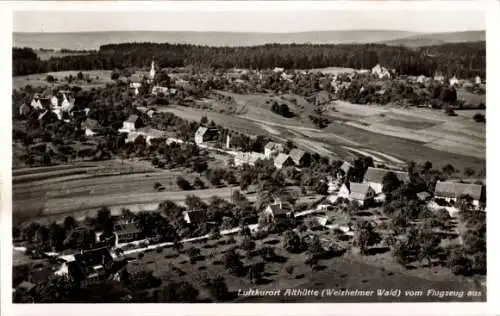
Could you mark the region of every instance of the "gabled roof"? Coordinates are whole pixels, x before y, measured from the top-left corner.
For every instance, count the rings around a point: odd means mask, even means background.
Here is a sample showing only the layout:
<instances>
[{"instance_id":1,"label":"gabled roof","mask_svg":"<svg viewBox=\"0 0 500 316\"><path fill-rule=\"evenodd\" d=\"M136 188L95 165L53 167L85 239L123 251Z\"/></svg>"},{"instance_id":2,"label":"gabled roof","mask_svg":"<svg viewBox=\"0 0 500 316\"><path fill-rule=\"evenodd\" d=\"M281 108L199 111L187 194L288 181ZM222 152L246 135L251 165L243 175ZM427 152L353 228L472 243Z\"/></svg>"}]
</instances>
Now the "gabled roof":
<instances>
[{"instance_id":1,"label":"gabled roof","mask_svg":"<svg viewBox=\"0 0 500 316\"><path fill-rule=\"evenodd\" d=\"M299 165L300 164L300 160L304 157L305 153L304 151L296 148L290 151L289 156L291 157L295 164Z\"/></svg>"},{"instance_id":2,"label":"gabled roof","mask_svg":"<svg viewBox=\"0 0 500 316\"><path fill-rule=\"evenodd\" d=\"M340 168L340 170L345 171L343 172L347 175L349 171L352 168L352 164L346 161L344 161Z\"/></svg>"},{"instance_id":3,"label":"gabled roof","mask_svg":"<svg viewBox=\"0 0 500 316\"><path fill-rule=\"evenodd\" d=\"M284 146L282 144L274 142L269 142L265 145L265 149L270 150L284 150Z\"/></svg>"},{"instance_id":4,"label":"gabled roof","mask_svg":"<svg viewBox=\"0 0 500 316\"><path fill-rule=\"evenodd\" d=\"M139 118L138 116L134 114L135 115L130 115L126 121L126 122L135 123L136 123L136 122Z\"/></svg>"},{"instance_id":5,"label":"gabled roof","mask_svg":"<svg viewBox=\"0 0 500 316\"><path fill-rule=\"evenodd\" d=\"M293 212L293 210L292 206L288 203L275 203L273 204L269 204L268 206L272 212L274 216L286 215L291 212Z\"/></svg>"},{"instance_id":6,"label":"gabled roof","mask_svg":"<svg viewBox=\"0 0 500 316\"><path fill-rule=\"evenodd\" d=\"M192 210L190 211L184 211L183 214L188 216L189 217L190 223L199 223L203 222L207 220L207 211L203 210Z\"/></svg>"},{"instance_id":7,"label":"gabled roof","mask_svg":"<svg viewBox=\"0 0 500 316\"><path fill-rule=\"evenodd\" d=\"M462 195L470 195L473 199L478 200L481 198L482 189L481 185L467 183L463 183L447 181L437 181L435 189L435 196L454 198L457 198Z\"/></svg>"},{"instance_id":8,"label":"gabled roof","mask_svg":"<svg viewBox=\"0 0 500 316\"><path fill-rule=\"evenodd\" d=\"M208 128L203 126L201 126L196 130L195 135L196 136L203 136L208 130Z\"/></svg>"},{"instance_id":9,"label":"gabled roof","mask_svg":"<svg viewBox=\"0 0 500 316\"><path fill-rule=\"evenodd\" d=\"M359 200L364 200L367 194L370 189L370 185L365 183L358 183L350 182L352 183L347 183L346 186L349 190L351 198Z\"/></svg>"},{"instance_id":10,"label":"gabled roof","mask_svg":"<svg viewBox=\"0 0 500 316\"><path fill-rule=\"evenodd\" d=\"M418 199L423 201L429 198L430 196L431 198L431 194L427 192L424 191L422 192L417 193L417 195Z\"/></svg>"},{"instance_id":11,"label":"gabled roof","mask_svg":"<svg viewBox=\"0 0 500 316\"><path fill-rule=\"evenodd\" d=\"M125 234L140 233L140 231L136 224L132 222L127 222L129 223L124 223L116 225L115 226L115 233L119 234L117 235Z\"/></svg>"},{"instance_id":12,"label":"gabled roof","mask_svg":"<svg viewBox=\"0 0 500 316\"><path fill-rule=\"evenodd\" d=\"M91 130L99 129L100 127L100 125L97 120L91 119L87 119L81 123L82 130L87 128Z\"/></svg>"},{"instance_id":13,"label":"gabled roof","mask_svg":"<svg viewBox=\"0 0 500 316\"><path fill-rule=\"evenodd\" d=\"M274 163L277 166L282 167L285 162L290 158L293 163L293 159L290 156L283 153L281 153L275 158Z\"/></svg>"},{"instance_id":14,"label":"gabled roof","mask_svg":"<svg viewBox=\"0 0 500 316\"><path fill-rule=\"evenodd\" d=\"M384 176L389 172L393 172L397 177L400 181L407 182L409 181L409 174L406 172L399 171L387 169L369 167L364 176L364 182L378 183L382 184Z\"/></svg>"},{"instance_id":15,"label":"gabled roof","mask_svg":"<svg viewBox=\"0 0 500 316\"><path fill-rule=\"evenodd\" d=\"M104 247L94 249L80 253L74 255L74 261L68 262L68 268L70 272L71 276L75 277L78 279L84 279L95 276L101 276L106 274L104 267L105 264L114 260L108 248Z\"/></svg>"}]
</instances>

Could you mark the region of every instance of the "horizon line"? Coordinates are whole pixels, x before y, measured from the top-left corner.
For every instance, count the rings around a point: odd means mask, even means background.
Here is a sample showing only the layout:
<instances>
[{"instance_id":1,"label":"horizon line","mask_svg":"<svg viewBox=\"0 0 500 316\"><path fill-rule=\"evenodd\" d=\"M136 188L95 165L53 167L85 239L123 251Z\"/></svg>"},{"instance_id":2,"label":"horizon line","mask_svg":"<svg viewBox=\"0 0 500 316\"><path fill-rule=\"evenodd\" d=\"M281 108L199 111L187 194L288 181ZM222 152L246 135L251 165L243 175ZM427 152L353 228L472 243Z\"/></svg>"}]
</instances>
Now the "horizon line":
<instances>
[{"instance_id":1,"label":"horizon line","mask_svg":"<svg viewBox=\"0 0 500 316\"><path fill-rule=\"evenodd\" d=\"M127 30L93 30L71 31L40 31L36 32L14 31L11 33L26 34L68 34L89 33L134 32L167 32L204 33L229 33L240 34L244 33L253 34L296 34L318 32L404 32L422 34L443 34L452 33L475 32L486 32L486 29L461 30L447 31L418 31L398 29L348 29L326 30L309 30L285 32L248 31L204 30Z\"/></svg>"}]
</instances>

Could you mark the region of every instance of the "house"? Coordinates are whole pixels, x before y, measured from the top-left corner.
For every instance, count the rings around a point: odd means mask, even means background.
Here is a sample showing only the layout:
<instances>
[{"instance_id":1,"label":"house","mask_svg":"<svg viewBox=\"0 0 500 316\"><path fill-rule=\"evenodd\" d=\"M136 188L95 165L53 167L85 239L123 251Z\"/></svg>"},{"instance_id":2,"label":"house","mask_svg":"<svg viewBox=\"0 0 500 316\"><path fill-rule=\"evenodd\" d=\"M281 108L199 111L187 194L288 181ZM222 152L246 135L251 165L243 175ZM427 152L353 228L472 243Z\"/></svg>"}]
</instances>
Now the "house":
<instances>
[{"instance_id":1,"label":"house","mask_svg":"<svg viewBox=\"0 0 500 316\"><path fill-rule=\"evenodd\" d=\"M50 107L50 99L40 97L38 94L34 96L34 97L30 104L33 109L43 110L44 109Z\"/></svg>"},{"instance_id":2,"label":"house","mask_svg":"<svg viewBox=\"0 0 500 316\"><path fill-rule=\"evenodd\" d=\"M279 67L275 67L273 70L274 73L282 73L284 72L284 68Z\"/></svg>"},{"instance_id":3,"label":"house","mask_svg":"<svg viewBox=\"0 0 500 316\"><path fill-rule=\"evenodd\" d=\"M373 75L374 75L380 79L389 78L391 78L391 74L390 74L389 70L384 67L381 67L380 64L378 64L374 67L373 67L371 71Z\"/></svg>"},{"instance_id":4,"label":"house","mask_svg":"<svg viewBox=\"0 0 500 316\"><path fill-rule=\"evenodd\" d=\"M479 85L480 84L482 83L481 77L477 76L475 78L475 84Z\"/></svg>"},{"instance_id":5,"label":"house","mask_svg":"<svg viewBox=\"0 0 500 316\"><path fill-rule=\"evenodd\" d=\"M147 115L149 116L147 117L153 118L153 115L154 117L156 113L157 114L156 110L152 109L151 109L147 111L146 114Z\"/></svg>"},{"instance_id":6,"label":"house","mask_svg":"<svg viewBox=\"0 0 500 316\"><path fill-rule=\"evenodd\" d=\"M81 123L81 129L84 129L85 131L85 135L88 136L95 136L98 132L101 127L97 120L87 118L86 120Z\"/></svg>"},{"instance_id":7,"label":"house","mask_svg":"<svg viewBox=\"0 0 500 316\"><path fill-rule=\"evenodd\" d=\"M416 82L419 83L424 83L428 80L427 79L424 75L421 75L417 77Z\"/></svg>"},{"instance_id":8,"label":"house","mask_svg":"<svg viewBox=\"0 0 500 316\"><path fill-rule=\"evenodd\" d=\"M161 93L162 94L165 96L167 96L175 94L177 90L175 89L171 89L167 87L158 86L154 86L151 93L156 96L157 95Z\"/></svg>"},{"instance_id":9,"label":"house","mask_svg":"<svg viewBox=\"0 0 500 316\"><path fill-rule=\"evenodd\" d=\"M265 157L269 159L278 154L283 152L284 151L284 147L282 144L273 142L270 142L266 144L264 148L264 153Z\"/></svg>"},{"instance_id":10,"label":"house","mask_svg":"<svg viewBox=\"0 0 500 316\"><path fill-rule=\"evenodd\" d=\"M146 143L151 146L151 141L154 140L162 140L167 138L167 136L165 132L160 130L149 127L145 127L137 130L137 134L144 136L146 139Z\"/></svg>"},{"instance_id":11,"label":"house","mask_svg":"<svg viewBox=\"0 0 500 316\"><path fill-rule=\"evenodd\" d=\"M448 181L437 181L434 194L435 199L442 199L448 202L455 202L460 196L467 195L471 196L473 200L473 206L478 207L481 199L483 191L481 185L469 183L463 183Z\"/></svg>"},{"instance_id":12,"label":"house","mask_svg":"<svg viewBox=\"0 0 500 316\"><path fill-rule=\"evenodd\" d=\"M216 128L210 128L202 126L200 126L195 133L195 143L199 145L205 143L203 142L208 142L212 141L218 136L219 132Z\"/></svg>"},{"instance_id":13,"label":"house","mask_svg":"<svg viewBox=\"0 0 500 316\"><path fill-rule=\"evenodd\" d=\"M131 242L132 241L137 240L140 234L140 230L134 222L122 220L123 221L117 221L114 226L114 231L116 238L116 244L123 243Z\"/></svg>"},{"instance_id":14,"label":"house","mask_svg":"<svg viewBox=\"0 0 500 316\"><path fill-rule=\"evenodd\" d=\"M367 183L374 190L376 194L382 193L383 183L383 178L387 173L392 172L397 176L400 181L405 182L409 182L409 173L400 171L379 168L369 167L364 176L363 183Z\"/></svg>"},{"instance_id":15,"label":"house","mask_svg":"<svg viewBox=\"0 0 500 316\"><path fill-rule=\"evenodd\" d=\"M345 160L338 170L336 174L337 179L340 180L344 180L347 175L348 175L351 168L353 167L352 164L346 161Z\"/></svg>"},{"instance_id":16,"label":"house","mask_svg":"<svg viewBox=\"0 0 500 316\"><path fill-rule=\"evenodd\" d=\"M435 72L433 80L436 81L443 83L445 78L444 77L442 73L443 72L438 71L436 72Z\"/></svg>"},{"instance_id":17,"label":"house","mask_svg":"<svg viewBox=\"0 0 500 316\"><path fill-rule=\"evenodd\" d=\"M234 160L234 165L236 166L240 166L244 164L248 164L252 166L255 165L256 161L260 159L261 160L263 160L267 158L264 154L256 152L241 153L239 152L235 155Z\"/></svg>"},{"instance_id":18,"label":"house","mask_svg":"<svg viewBox=\"0 0 500 316\"><path fill-rule=\"evenodd\" d=\"M25 103L23 103L19 108L19 115L22 117L26 117L31 112L31 108Z\"/></svg>"},{"instance_id":19,"label":"house","mask_svg":"<svg viewBox=\"0 0 500 316\"><path fill-rule=\"evenodd\" d=\"M450 79L449 80L449 85L452 87L458 84L459 83L459 79L455 76L454 76Z\"/></svg>"},{"instance_id":20,"label":"house","mask_svg":"<svg viewBox=\"0 0 500 316\"><path fill-rule=\"evenodd\" d=\"M131 83L130 84L130 88L133 89L134 89L134 94L137 95L139 94L139 88L143 87L142 86L142 84L138 82L133 82Z\"/></svg>"},{"instance_id":21,"label":"house","mask_svg":"<svg viewBox=\"0 0 500 316\"><path fill-rule=\"evenodd\" d=\"M338 193L338 197L342 197L350 200L351 201L356 201L362 206L367 204L373 200L376 194L373 188L369 184L365 183L360 183L348 182L343 184Z\"/></svg>"},{"instance_id":22,"label":"house","mask_svg":"<svg viewBox=\"0 0 500 316\"><path fill-rule=\"evenodd\" d=\"M79 253L72 255L65 256L66 261L55 274L60 275L69 275L78 287L84 288L94 284L98 284L107 279L110 275L110 271L114 262L113 256L110 250L106 247L97 248L86 251L82 251Z\"/></svg>"},{"instance_id":23,"label":"house","mask_svg":"<svg viewBox=\"0 0 500 316\"><path fill-rule=\"evenodd\" d=\"M289 155L292 159L295 164L296 165L300 167L305 167L309 165L310 161L310 155L304 151L296 148L290 151Z\"/></svg>"},{"instance_id":24,"label":"house","mask_svg":"<svg viewBox=\"0 0 500 316\"><path fill-rule=\"evenodd\" d=\"M279 219L286 218L290 218L294 216L294 211L291 205L278 199L273 203L268 205L262 212L262 216L266 218L268 222L274 222Z\"/></svg>"},{"instance_id":25,"label":"house","mask_svg":"<svg viewBox=\"0 0 500 316\"><path fill-rule=\"evenodd\" d=\"M186 223L191 224L199 224L203 223L207 221L207 212L204 210L192 210L190 211L184 211L183 213L183 217Z\"/></svg>"},{"instance_id":26,"label":"house","mask_svg":"<svg viewBox=\"0 0 500 316\"><path fill-rule=\"evenodd\" d=\"M282 169L284 167L292 166L294 165L294 161L293 160L290 156L283 153L281 153L275 158L274 162L274 166L278 169Z\"/></svg>"},{"instance_id":27,"label":"house","mask_svg":"<svg viewBox=\"0 0 500 316\"><path fill-rule=\"evenodd\" d=\"M127 132L136 130L136 129L141 127L144 125L142 121L139 117L140 116L133 114L135 115L130 115L128 119L125 121L123 123L122 131Z\"/></svg>"},{"instance_id":28,"label":"house","mask_svg":"<svg viewBox=\"0 0 500 316\"><path fill-rule=\"evenodd\" d=\"M417 197L420 201L425 202L429 201L431 198L432 197L430 193L424 191L422 192L417 193Z\"/></svg>"}]
</instances>

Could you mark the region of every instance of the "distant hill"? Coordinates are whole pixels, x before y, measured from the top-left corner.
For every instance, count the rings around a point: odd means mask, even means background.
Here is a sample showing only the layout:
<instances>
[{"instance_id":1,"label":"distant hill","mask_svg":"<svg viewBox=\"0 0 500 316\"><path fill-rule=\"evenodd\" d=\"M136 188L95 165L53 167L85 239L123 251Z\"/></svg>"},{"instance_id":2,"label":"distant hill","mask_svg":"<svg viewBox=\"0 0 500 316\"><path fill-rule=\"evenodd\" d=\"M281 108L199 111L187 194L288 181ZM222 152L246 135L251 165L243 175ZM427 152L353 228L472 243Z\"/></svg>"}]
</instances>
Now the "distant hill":
<instances>
[{"instance_id":1,"label":"distant hill","mask_svg":"<svg viewBox=\"0 0 500 316\"><path fill-rule=\"evenodd\" d=\"M391 41L403 38L409 38L420 34L416 32L381 30L350 30L346 31L316 31L293 33L254 33L232 32L218 32L140 31L89 32L69 33L13 33L13 47L29 47L37 49L42 48L59 50L63 48L75 50L83 50L97 49L102 45L113 43L143 42L191 44L213 46L251 46L275 43L288 44L292 43L335 44L359 43L357 44Z\"/></svg>"},{"instance_id":2,"label":"distant hill","mask_svg":"<svg viewBox=\"0 0 500 316\"><path fill-rule=\"evenodd\" d=\"M466 31L464 32L440 33L424 34L420 34L398 39L383 41L381 43L389 45L393 45L411 47L418 47L444 44L451 43L473 42L482 41L486 41L485 31Z\"/></svg>"}]
</instances>

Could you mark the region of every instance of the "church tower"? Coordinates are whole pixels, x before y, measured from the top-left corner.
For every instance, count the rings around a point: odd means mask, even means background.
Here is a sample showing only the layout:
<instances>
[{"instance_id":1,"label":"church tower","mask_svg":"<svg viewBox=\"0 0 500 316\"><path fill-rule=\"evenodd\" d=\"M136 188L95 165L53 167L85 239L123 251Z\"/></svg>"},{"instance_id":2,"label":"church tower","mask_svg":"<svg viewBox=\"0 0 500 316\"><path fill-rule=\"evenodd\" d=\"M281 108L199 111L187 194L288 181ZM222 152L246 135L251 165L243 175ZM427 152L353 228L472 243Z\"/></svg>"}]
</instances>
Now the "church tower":
<instances>
[{"instance_id":1,"label":"church tower","mask_svg":"<svg viewBox=\"0 0 500 316\"><path fill-rule=\"evenodd\" d=\"M153 80L154 80L155 74L156 74L155 65L154 61L152 61L151 66L150 75L150 79Z\"/></svg>"}]
</instances>

